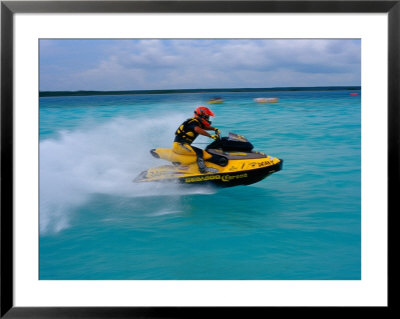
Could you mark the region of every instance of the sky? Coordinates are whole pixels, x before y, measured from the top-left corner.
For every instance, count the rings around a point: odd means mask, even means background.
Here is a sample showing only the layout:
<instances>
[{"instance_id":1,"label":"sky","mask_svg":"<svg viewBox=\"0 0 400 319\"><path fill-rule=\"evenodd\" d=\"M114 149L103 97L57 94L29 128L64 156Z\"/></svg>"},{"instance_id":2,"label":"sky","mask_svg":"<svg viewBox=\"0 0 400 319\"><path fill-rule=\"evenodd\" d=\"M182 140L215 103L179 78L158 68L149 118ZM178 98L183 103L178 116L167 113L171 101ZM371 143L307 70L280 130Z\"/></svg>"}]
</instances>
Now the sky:
<instances>
[{"instance_id":1,"label":"sky","mask_svg":"<svg viewBox=\"0 0 400 319\"><path fill-rule=\"evenodd\" d=\"M265 88L288 87L337 86L361 86L361 40L357 39L134 39L41 39L39 47L40 91L67 91L90 90L109 91L132 90L193 89L218 88Z\"/></svg>"}]
</instances>

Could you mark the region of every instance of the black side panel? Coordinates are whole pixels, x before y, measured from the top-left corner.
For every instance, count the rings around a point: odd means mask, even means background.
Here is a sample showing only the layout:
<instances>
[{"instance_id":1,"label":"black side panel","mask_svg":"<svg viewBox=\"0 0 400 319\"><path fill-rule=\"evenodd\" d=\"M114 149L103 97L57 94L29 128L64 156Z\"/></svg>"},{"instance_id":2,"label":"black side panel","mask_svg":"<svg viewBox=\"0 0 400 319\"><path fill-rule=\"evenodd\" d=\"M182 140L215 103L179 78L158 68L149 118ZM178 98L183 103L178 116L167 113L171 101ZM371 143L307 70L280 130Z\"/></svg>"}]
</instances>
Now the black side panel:
<instances>
[{"instance_id":1,"label":"black side panel","mask_svg":"<svg viewBox=\"0 0 400 319\"><path fill-rule=\"evenodd\" d=\"M253 145L249 142L248 141L246 142L230 140L226 137L224 137L220 139L215 141L209 145L207 146L206 150L211 149L221 149L225 151L236 151L249 152L253 149Z\"/></svg>"},{"instance_id":2,"label":"black side panel","mask_svg":"<svg viewBox=\"0 0 400 319\"><path fill-rule=\"evenodd\" d=\"M209 162L210 162L220 166L225 167L228 163L228 158L225 156L224 156L209 152L212 156L211 158L206 161Z\"/></svg>"}]
</instances>

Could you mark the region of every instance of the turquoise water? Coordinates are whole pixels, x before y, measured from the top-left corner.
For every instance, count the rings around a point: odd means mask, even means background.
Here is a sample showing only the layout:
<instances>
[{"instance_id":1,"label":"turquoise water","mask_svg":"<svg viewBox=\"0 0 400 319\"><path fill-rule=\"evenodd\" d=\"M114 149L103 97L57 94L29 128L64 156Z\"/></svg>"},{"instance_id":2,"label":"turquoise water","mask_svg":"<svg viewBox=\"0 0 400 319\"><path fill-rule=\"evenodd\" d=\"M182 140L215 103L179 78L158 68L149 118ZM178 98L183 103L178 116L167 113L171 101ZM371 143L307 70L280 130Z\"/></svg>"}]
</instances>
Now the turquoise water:
<instances>
[{"instance_id":1,"label":"turquoise water","mask_svg":"<svg viewBox=\"0 0 400 319\"><path fill-rule=\"evenodd\" d=\"M246 136L259 151L284 159L283 170L256 184L223 189L199 188L186 189L179 185L135 184L131 180L144 169L167 163L150 156L149 149L156 147L170 147L175 130L182 121L192 115L193 109L215 95L206 93L64 97L40 97L40 279L151 280L361 280L361 97L349 95L349 91L289 91L261 93L222 93L225 103L208 105L216 114L213 123L226 136L230 131ZM253 97L279 97L279 103L268 104L254 103ZM197 146L204 147L209 140L199 136Z\"/></svg>"}]
</instances>

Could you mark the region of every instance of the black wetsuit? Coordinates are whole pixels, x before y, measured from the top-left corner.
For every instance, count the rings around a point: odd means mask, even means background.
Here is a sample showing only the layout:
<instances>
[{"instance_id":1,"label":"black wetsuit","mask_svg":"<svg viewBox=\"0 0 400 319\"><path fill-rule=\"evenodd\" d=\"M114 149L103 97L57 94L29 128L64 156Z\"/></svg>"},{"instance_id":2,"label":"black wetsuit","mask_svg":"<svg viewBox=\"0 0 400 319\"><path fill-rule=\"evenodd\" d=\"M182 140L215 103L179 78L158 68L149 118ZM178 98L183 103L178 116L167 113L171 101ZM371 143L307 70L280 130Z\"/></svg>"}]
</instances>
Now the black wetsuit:
<instances>
[{"instance_id":1,"label":"black wetsuit","mask_svg":"<svg viewBox=\"0 0 400 319\"><path fill-rule=\"evenodd\" d=\"M203 126L200 122L200 121L195 118L191 118L189 119L188 119L179 126L175 133L175 137L174 141L180 143L186 143L190 145L197 137L200 134L195 131L196 126L203 128Z\"/></svg>"},{"instance_id":2,"label":"black wetsuit","mask_svg":"<svg viewBox=\"0 0 400 319\"><path fill-rule=\"evenodd\" d=\"M180 144L184 148L190 152L192 149L196 153L197 159L197 163L201 172L205 171L205 166L203 156L203 150L197 147L191 146L192 142L196 139L199 134L195 130L196 127L199 127L203 129L203 126L199 120L195 118L190 118L181 124L175 133L175 137L174 141Z\"/></svg>"}]
</instances>

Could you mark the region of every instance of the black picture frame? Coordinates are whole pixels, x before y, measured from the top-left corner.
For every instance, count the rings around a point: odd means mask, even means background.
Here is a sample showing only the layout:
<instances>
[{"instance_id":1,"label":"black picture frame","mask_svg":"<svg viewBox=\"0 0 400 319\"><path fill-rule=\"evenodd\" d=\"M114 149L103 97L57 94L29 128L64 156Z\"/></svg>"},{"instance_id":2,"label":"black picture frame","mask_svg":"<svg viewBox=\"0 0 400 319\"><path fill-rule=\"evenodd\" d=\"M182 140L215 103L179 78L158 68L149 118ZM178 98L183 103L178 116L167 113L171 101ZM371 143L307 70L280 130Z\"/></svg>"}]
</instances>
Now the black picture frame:
<instances>
[{"instance_id":1,"label":"black picture frame","mask_svg":"<svg viewBox=\"0 0 400 319\"><path fill-rule=\"evenodd\" d=\"M389 221L392 214L398 212L399 162L399 145L400 141L398 124L399 116L400 92L400 1L371 1L367 0L349 1L283 1L270 1L1 1L1 283L1 300L0 316L7 318L151 318L169 318L203 316L210 315L214 316L241 315L251 318L256 311L258 316L274 313L281 315L288 311L292 311L297 315L305 315L309 310L328 313L326 308L292 307L283 309L276 307L229 308L219 307L215 308L203 307L199 308L183 307L117 307L35 307L27 308L14 306L13 291L13 140L13 21L15 13L108 13L145 12L176 13L221 13L225 12L254 13L260 12L281 13L388 13L388 19L388 172L381 172L388 175L388 212L380 212L383 214L387 213L389 220L388 226L394 224ZM389 288L388 307L379 307L378 311L390 311L393 304ZM338 306L327 310L333 315L343 309ZM370 308L356 308L357 310L372 313ZM390 253L390 236L394 233L389 231L388 245Z\"/></svg>"}]
</instances>

